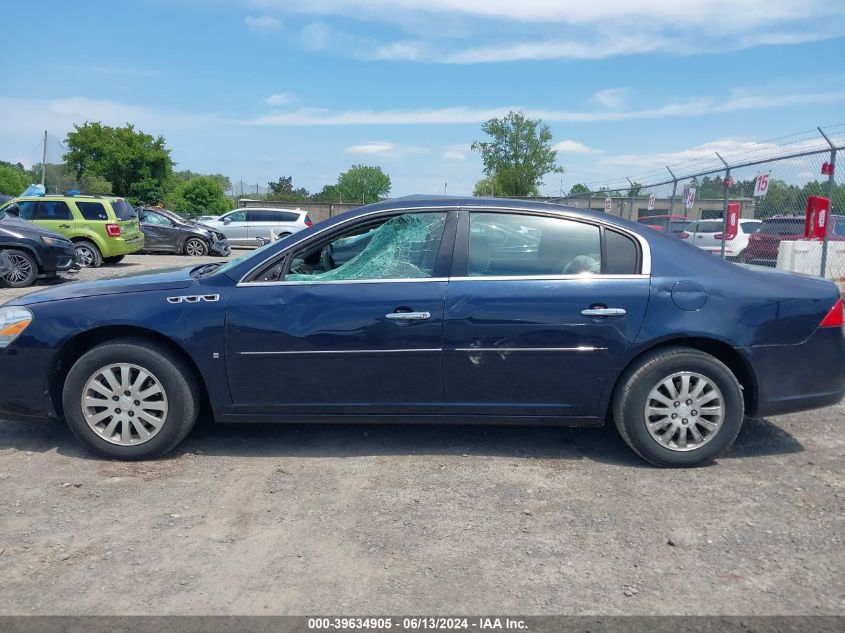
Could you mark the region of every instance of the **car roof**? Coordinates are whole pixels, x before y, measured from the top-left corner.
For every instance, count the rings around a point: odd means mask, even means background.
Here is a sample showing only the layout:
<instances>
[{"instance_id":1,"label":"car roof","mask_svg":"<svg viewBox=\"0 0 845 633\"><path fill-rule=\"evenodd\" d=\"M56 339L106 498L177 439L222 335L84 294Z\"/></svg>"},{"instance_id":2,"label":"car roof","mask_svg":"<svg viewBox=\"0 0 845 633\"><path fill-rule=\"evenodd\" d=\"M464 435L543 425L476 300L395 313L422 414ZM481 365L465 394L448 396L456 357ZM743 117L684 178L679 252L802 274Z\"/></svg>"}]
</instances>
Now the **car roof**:
<instances>
[{"instance_id":1,"label":"car roof","mask_svg":"<svg viewBox=\"0 0 845 633\"><path fill-rule=\"evenodd\" d=\"M110 196L91 194L68 195L62 194L44 194L46 195L24 196L15 197L15 200L34 201L48 199L54 200L57 199L70 199L88 201L86 200L95 201L113 201L126 200L119 196Z\"/></svg>"},{"instance_id":2,"label":"car roof","mask_svg":"<svg viewBox=\"0 0 845 633\"><path fill-rule=\"evenodd\" d=\"M274 211L299 212L303 212L303 210L299 208L277 207L240 207L227 212L225 213L230 213L234 211L255 211L259 210Z\"/></svg>"}]
</instances>

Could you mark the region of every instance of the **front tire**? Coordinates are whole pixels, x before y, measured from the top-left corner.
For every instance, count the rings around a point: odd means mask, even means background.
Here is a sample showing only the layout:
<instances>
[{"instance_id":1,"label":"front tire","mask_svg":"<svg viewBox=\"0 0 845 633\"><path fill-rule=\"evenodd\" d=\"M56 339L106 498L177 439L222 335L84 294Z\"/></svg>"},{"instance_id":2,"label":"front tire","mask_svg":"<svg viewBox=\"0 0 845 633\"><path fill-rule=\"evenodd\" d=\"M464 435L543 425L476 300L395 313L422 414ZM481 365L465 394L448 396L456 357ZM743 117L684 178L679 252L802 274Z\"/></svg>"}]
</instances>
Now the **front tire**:
<instances>
[{"instance_id":1,"label":"front tire","mask_svg":"<svg viewBox=\"0 0 845 633\"><path fill-rule=\"evenodd\" d=\"M18 250L7 250L6 254L12 269L0 278L0 286L11 288L22 288L30 286L35 282L38 274L38 266L36 260L29 253Z\"/></svg>"},{"instance_id":2,"label":"front tire","mask_svg":"<svg viewBox=\"0 0 845 633\"><path fill-rule=\"evenodd\" d=\"M80 266L85 267L97 268L101 266L103 262L102 254L97 246L91 242L86 240L82 240L74 243L77 255L77 259Z\"/></svg>"},{"instance_id":3,"label":"front tire","mask_svg":"<svg viewBox=\"0 0 845 633\"><path fill-rule=\"evenodd\" d=\"M139 460L160 456L173 449L188 433L195 423L199 408L199 390L190 367L168 348L151 341L127 338L109 341L91 349L80 357L70 370L64 384L62 398L64 415L74 435L89 449L107 457L128 460Z\"/></svg>"},{"instance_id":4,"label":"front tire","mask_svg":"<svg viewBox=\"0 0 845 633\"><path fill-rule=\"evenodd\" d=\"M208 246L203 240L196 238L190 238L185 242L184 249L184 254L190 256L204 256L208 254Z\"/></svg>"},{"instance_id":5,"label":"front tire","mask_svg":"<svg viewBox=\"0 0 845 633\"><path fill-rule=\"evenodd\" d=\"M125 257L125 255L118 255L120 256L104 257L103 262L110 265L116 264L122 261Z\"/></svg>"},{"instance_id":6,"label":"front tire","mask_svg":"<svg viewBox=\"0 0 845 633\"><path fill-rule=\"evenodd\" d=\"M672 347L654 351L642 357L623 374L614 393L612 408L614 421L623 439L644 460L661 467L694 467L712 462L729 448L740 430L744 415L744 404L741 386L729 368L715 357L695 349L684 347Z\"/></svg>"}]
</instances>

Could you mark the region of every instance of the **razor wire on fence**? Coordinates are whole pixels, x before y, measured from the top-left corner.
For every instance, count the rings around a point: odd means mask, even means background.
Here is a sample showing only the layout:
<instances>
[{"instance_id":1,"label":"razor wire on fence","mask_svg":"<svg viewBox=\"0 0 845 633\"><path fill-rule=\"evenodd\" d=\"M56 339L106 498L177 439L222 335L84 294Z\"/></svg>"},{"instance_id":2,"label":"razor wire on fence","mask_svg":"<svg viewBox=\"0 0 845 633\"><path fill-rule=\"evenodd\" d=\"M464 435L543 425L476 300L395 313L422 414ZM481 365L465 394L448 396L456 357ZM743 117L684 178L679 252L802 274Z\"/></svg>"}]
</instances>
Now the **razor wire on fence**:
<instances>
[{"instance_id":1,"label":"razor wire on fence","mask_svg":"<svg viewBox=\"0 0 845 633\"><path fill-rule=\"evenodd\" d=\"M845 186L834 181L837 153L845 149L845 123L823 129L786 136L763 143L748 144L681 163L634 177L576 186L568 194L555 199L568 205L600 211L647 224L697 244L703 226L712 234L715 221L722 220L721 232L715 234L718 244L703 240L715 254L742 262L782 267L797 271L845 281ZM816 240L802 240L808 201L820 207L812 216L819 225ZM766 220L745 243L746 233L755 224L747 220ZM827 208L819 198L830 200Z\"/></svg>"}]
</instances>

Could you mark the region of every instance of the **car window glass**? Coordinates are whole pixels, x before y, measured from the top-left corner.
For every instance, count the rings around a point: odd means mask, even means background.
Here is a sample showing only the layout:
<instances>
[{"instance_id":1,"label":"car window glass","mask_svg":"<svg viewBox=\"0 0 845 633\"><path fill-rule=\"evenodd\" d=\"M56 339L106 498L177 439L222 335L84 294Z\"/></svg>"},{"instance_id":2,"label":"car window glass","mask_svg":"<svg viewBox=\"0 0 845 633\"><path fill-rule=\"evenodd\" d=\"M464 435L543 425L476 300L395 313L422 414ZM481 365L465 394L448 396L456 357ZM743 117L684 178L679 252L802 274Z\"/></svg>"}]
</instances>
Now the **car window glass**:
<instances>
[{"instance_id":1,"label":"car window glass","mask_svg":"<svg viewBox=\"0 0 845 633\"><path fill-rule=\"evenodd\" d=\"M711 221L701 221L697 223L696 233L717 233L723 231L723 224L721 220L715 220ZM688 231L692 231L692 227L688 229Z\"/></svg>"},{"instance_id":2,"label":"car window glass","mask_svg":"<svg viewBox=\"0 0 845 633\"><path fill-rule=\"evenodd\" d=\"M73 218L69 207L66 202L62 201L46 200L42 200L37 203L34 213L35 220L69 220Z\"/></svg>"},{"instance_id":3,"label":"car window glass","mask_svg":"<svg viewBox=\"0 0 845 633\"><path fill-rule=\"evenodd\" d=\"M104 204L97 202L87 202L77 201L76 205L85 220L94 221L104 221L108 219L107 213Z\"/></svg>"},{"instance_id":4,"label":"car window glass","mask_svg":"<svg viewBox=\"0 0 845 633\"><path fill-rule=\"evenodd\" d=\"M639 253L637 246L632 239L613 230L605 230L605 273L610 274L635 274L639 273L638 261Z\"/></svg>"},{"instance_id":5,"label":"car window glass","mask_svg":"<svg viewBox=\"0 0 845 633\"><path fill-rule=\"evenodd\" d=\"M299 214L295 212L275 211L277 212L273 212L273 221L278 222L296 222L299 218Z\"/></svg>"},{"instance_id":6,"label":"car window glass","mask_svg":"<svg viewBox=\"0 0 845 633\"><path fill-rule=\"evenodd\" d=\"M393 217L374 226L372 224L354 229L340 237L313 245L293 254L286 281L330 281L364 279L406 279L431 277L444 228L447 214L443 213L414 213Z\"/></svg>"},{"instance_id":7,"label":"car window glass","mask_svg":"<svg viewBox=\"0 0 845 633\"><path fill-rule=\"evenodd\" d=\"M246 221L246 217L247 215L246 211L240 211L234 212L223 217L228 219L232 222L242 222Z\"/></svg>"},{"instance_id":8,"label":"car window glass","mask_svg":"<svg viewBox=\"0 0 845 633\"><path fill-rule=\"evenodd\" d=\"M120 199L118 200L113 200L111 204L114 212L117 219L122 220L132 220L137 218L137 213L132 205L124 200Z\"/></svg>"},{"instance_id":9,"label":"car window glass","mask_svg":"<svg viewBox=\"0 0 845 633\"><path fill-rule=\"evenodd\" d=\"M273 212L269 211L261 210L251 210L247 212L247 221L252 222L257 222L261 223L272 222L275 220Z\"/></svg>"},{"instance_id":10,"label":"car window glass","mask_svg":"<svg viewBox=\"0 0 845 633\"><path fill-rule=\"evenodd\" d=\"M154 225L169 226L173 223L169 219L158 213L150 211L142 212L142 220L144 223Z\"/></svg>"},{"instance_id":11,"label":"car window glass","mask_svg":"<svg viewBox=\"0 0 845 633\"><path fill-rule=\"evenodd\" d=\"M25 220L32 220L35 204L33 201L17 201L18 217Z\"/></svg>"},{"instance_id":12,"label":"car window glass","mask_svg":"<svg viewBox=\"0 0 845 633\"><path fill-rule=\"evenodd\" d=\"M767 220L763 222L758 230L762 234L771 234L788 235L803 234L804 230L804 220L800 218L789 218L785 219L777 219Z\"/></svg>"},{"instance_id":13,"label":"car window glass","mask_svg":"<svg viewBox=\"0 0 845 633\"><path fill-rule=\"evenodd\" d=\"M757 222L741 222L740 225L743 231L747 233L752 233L758 229L761 223Z\"/></svg>"},{"instance_id":14,"label":"car window glass","mask_svg":"<svg viewBox=\"0 0 845 633\"><path fill-rule=\"evenodd\" d=\"M472 213L470 220L470 230L468 270L470 276L523 276L601 273L601 250L599 229L595 226L566 219L527 215L492 213ZM496 230L507 235L506 241L488 239Z\"/></svg>"}]
</instances>

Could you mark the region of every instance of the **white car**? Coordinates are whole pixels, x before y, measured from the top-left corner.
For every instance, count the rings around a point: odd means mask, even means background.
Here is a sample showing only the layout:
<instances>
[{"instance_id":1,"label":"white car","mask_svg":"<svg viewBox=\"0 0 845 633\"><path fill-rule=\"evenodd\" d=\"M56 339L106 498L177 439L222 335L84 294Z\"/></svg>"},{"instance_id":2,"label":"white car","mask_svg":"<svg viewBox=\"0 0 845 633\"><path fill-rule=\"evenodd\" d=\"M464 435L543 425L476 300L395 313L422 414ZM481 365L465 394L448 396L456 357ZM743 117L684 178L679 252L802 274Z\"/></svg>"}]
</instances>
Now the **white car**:
<instances>
[{"instance_id":1,"label":"white car","mask_svg":"<svg viewBox=\"0 0 845 633\"><path fill-rule=\"evenodd\" d=\"M204 222L205 225L216 229L225 234L230 244L234 246L259 246L259 238L271 238L271 233L277 237L285 237L313 225L306 211L295 209L252 207L246 207L233 210L213 220Z\"/></svg>"},{"instance_id":2,"label":"white car","mask_svg":"<svg viewBox=\"0 0 845 633\"><path fill-rule=\"evenodd\" d=\"M197 217L195 221L199 223L206 223L208 222L217 220L220 216L212 215L203 215L198 217Z\"/></svg>"},{"instance_id":3,"label":"white car","mask_svg":"<svg viewBox=\"0 0 845 633\"><path fill-rule=\"evenodd\" d=\"M723 227L723 219L711 219L692 222L687 228L681 238L698 247L718 255L721 251L721 242ZM740 219L737 234L733 239L725 241L725 252L726 258L733 259L738 258L748 245L750 235L758 229L763 220L745 219Z\"/></svg>"}]
</instances>

